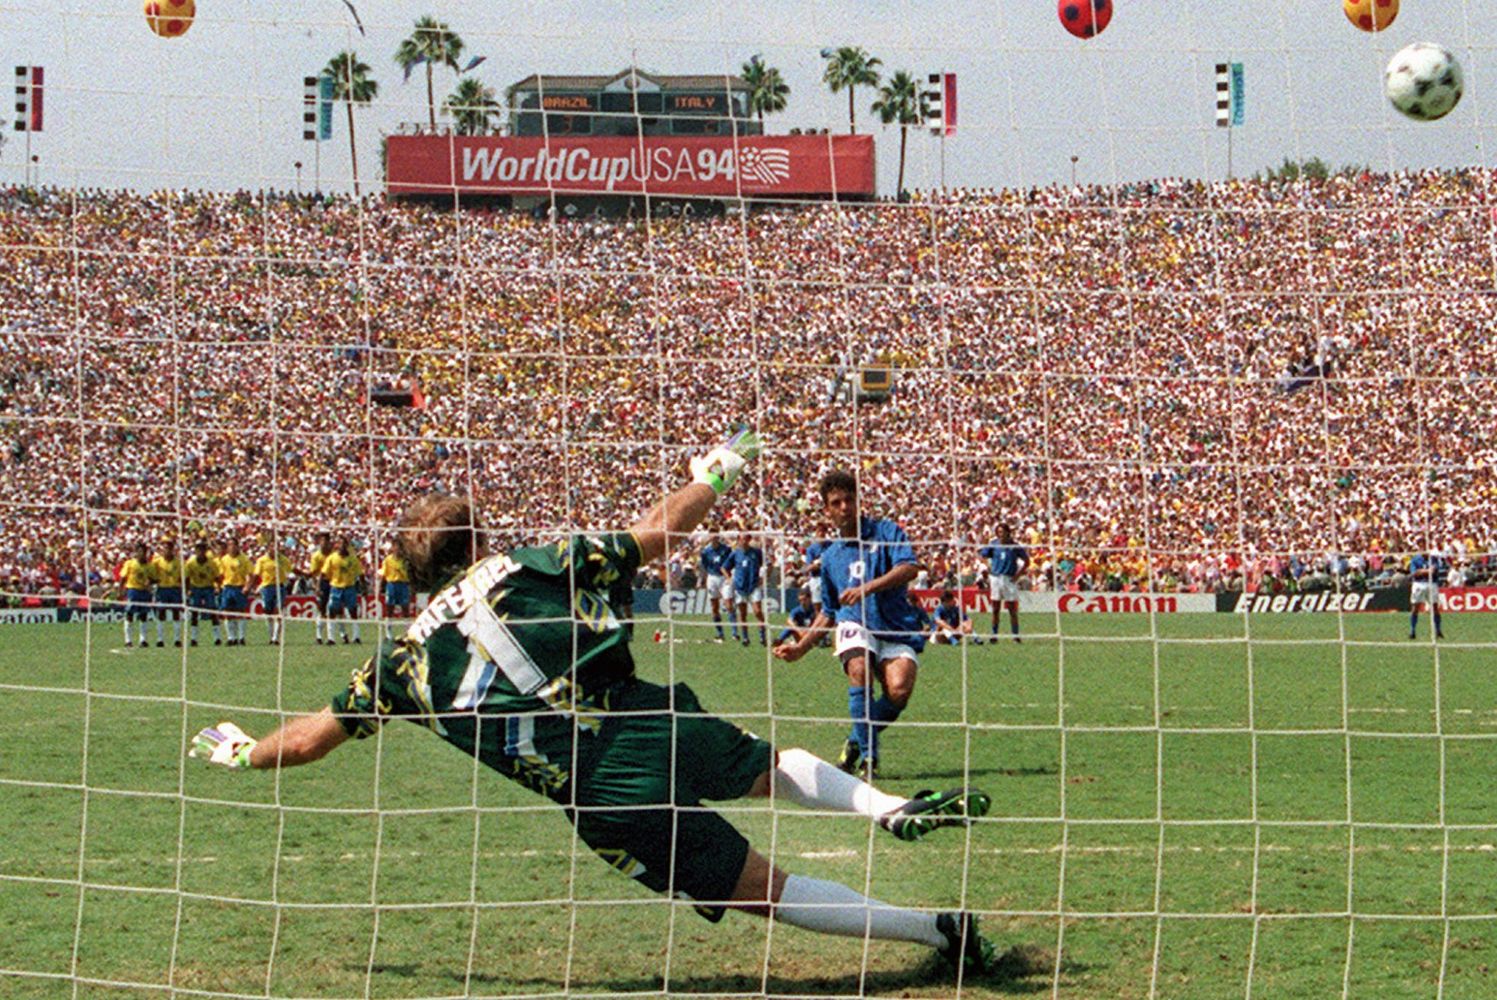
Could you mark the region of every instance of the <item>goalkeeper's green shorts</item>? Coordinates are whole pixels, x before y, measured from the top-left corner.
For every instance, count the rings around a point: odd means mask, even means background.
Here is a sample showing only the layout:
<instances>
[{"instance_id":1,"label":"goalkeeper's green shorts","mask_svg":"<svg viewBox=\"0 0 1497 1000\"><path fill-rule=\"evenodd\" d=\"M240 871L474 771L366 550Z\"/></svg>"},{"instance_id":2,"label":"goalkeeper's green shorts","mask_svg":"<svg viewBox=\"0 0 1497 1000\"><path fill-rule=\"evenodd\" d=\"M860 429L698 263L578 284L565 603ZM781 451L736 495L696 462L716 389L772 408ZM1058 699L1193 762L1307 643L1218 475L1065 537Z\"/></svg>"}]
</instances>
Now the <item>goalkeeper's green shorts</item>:
<instances>
[{"instance_id":1,"label":"goalkeeper's green shorts","mask_svg":"<svg viewBox=\"0 0 1497 1000\"><path fill-rule=\"evenodd\" d=\"M689 687L681 683L669 688L632 680L611 693L608 718L575 784L576 810L568 809L581 839L610 864L655 891L685 896L700 902L699 911L712 920L719 919L742 870L749 847L747 840L721 816L700 804L704 801L741 798L774 763L772 745L730 722L706 713Z\"/></svg>"}]
</instances>

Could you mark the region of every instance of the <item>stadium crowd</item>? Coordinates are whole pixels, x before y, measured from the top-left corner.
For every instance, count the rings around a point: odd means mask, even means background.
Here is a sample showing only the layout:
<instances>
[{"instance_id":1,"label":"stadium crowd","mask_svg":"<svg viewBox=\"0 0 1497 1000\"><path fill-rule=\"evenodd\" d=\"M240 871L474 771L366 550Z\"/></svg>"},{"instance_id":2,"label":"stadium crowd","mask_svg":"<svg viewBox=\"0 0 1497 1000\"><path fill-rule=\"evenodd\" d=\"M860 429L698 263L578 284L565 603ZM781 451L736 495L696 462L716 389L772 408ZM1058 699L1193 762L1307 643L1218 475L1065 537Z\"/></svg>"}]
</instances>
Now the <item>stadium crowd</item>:
<instances>
[{"instance_id":1,"label":"stadium crowd","mask_svg":"<svg viewBox=\"0 0 1497 1000\"><path fill-rule=\"evenodd\" d=\"M369 548L416 491L473 491L503 540L536 539L570 528L617 526L678 477L688 454L742 422L758 426L772 446L753 484L727 507L717 528L770 532L772 564L795 571L795 550L824 531L812 483L830 465L857 467L867 501L902 521L936 581L971 574L979 547L1006 521L1033 554L1031 586L1208 590L1373 582L1398 574L1412 551L1447 550L1469 580L1486 575L1496 543L1497 193L1490 170L1334 176L1321 182L1165 180L1112 186L950 192L910 202L776 207L723 216L538 218L497 208L285 195L0 188L0 589L11 595L107 586L137 540L239 536L254 555L264 546L307 553L316 530L353 533ZM897 383L887 400L854 401L859 365L892 365ZM379 405L390 388L418 387L413 405ZM657 572L678 583L693 561L685 554Z\"/></svg>"}]
</instances>

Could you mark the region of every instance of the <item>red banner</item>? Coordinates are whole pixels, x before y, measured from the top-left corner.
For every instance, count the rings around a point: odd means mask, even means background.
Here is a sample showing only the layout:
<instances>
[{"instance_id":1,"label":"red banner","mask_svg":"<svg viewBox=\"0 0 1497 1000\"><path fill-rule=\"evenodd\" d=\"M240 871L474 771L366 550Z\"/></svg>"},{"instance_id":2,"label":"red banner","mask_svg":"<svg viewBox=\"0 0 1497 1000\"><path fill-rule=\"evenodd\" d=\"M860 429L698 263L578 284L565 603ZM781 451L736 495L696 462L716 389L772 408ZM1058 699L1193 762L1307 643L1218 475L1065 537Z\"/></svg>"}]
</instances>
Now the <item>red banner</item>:
<instances>
[{"instance_id":1,"label":"red banner","mask_svg":"<svg viewBox=\"0 0 1497 1000\"><path fill-rule=\"evenodd\" d=\"M725 197L873 196L875 189L875 151L871 135L817 135L809 136L683 137L547 137L389 136L387 148L387 191L391 195L468 193L483 194L604 194Z\"/></svg>"},{"instance_id":2,"label":"red banner","mask_svg":"<svg viewBox=\"0 0 1497 1000\"><path fill-rule=\"evenodd\" d=\"M1442 611L1465 612L1497 612L1497 587L1483 586L1485 587L1440 587L1438 594L1438 602Z\"/></svg>"}]
</instances>

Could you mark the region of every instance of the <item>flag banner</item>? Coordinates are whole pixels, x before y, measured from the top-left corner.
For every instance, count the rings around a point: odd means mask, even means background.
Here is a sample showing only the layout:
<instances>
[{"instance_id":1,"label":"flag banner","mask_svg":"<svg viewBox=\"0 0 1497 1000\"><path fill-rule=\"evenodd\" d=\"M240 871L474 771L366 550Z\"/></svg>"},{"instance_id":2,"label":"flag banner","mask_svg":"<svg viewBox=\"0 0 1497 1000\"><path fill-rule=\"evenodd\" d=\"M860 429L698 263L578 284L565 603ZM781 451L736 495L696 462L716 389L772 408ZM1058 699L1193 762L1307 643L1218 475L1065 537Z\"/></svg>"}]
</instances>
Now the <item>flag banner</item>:
<instances>
[{"instance_id":1,"label":"flag banner","mask_svg":"<svg viewBox=\"0 0 1497 1000\"><path fill-rule=\"evenodd\" d=\"M315 141L317 137L317 109L318 77L306 76L304 80L303 109L303 141Z\"/></svg>"},{"instance_id":2,"label":"flag banner","mask_svg":"<svg viewBox=\"0 0 1497 1000\"><path fill-rule=\"evenodd\" d=\"M1230 113L1231 99L1230 66L1225 63L1217 63L1215 68L1216 122L1217 127L1229 127L1231 123Z\"/></svg>"},{"instance_id":3,"label":"flag banner","mask_svg":"<svg viewBox=\"0 0 1497 1000\"><path fill-rule=\"evenodd\" d=\"M1231 126L1243 126L1245 118L1245 79L1244 64L1235 61L1231 66Z\"/></svg>"},{"instance_id":4,"label":"flag banner","mask_svg":"<svg viewBox=\"0 0 1497 1000\"><path fill-rule=\"evenodd\" d=\"M43 130L44 88L44 68L39 66L33 66L31 72L30 131L39 132Z\"/></svg>"},{"instance_id":5,"label":"flag banner","mask_svg":"<svg viewBox=\"0 0 1497 1000\"><path fill-rule=\"evenodd\" d=\"M945 73L943 83L943 125L945 135L950 136L955 134L957 125L957 78L955 73Z\"/></svg>"},{"instance_id":6,"label":"flag banner","mask_svg":"<svg viewBox=\"0 0 1497 1000\"><path fill-rule=\"evenodd\" d=\"M36 132L44 130L44 108L43 97L44 69L39 66L15 66L15 112L14 131Z\"/></svg>"},{"instance_id":7,"label":"flag banner","mask_svg":"<svg viewBox=\"0 0 1497 1000\"><path fill-rule=\"evenodd\" d=\"M334 82L331 76L323 75L318 78L318 114L317 137L318 141L326 141L332 139L333 117L333 104Z\"/></svg>"}]
</instances>

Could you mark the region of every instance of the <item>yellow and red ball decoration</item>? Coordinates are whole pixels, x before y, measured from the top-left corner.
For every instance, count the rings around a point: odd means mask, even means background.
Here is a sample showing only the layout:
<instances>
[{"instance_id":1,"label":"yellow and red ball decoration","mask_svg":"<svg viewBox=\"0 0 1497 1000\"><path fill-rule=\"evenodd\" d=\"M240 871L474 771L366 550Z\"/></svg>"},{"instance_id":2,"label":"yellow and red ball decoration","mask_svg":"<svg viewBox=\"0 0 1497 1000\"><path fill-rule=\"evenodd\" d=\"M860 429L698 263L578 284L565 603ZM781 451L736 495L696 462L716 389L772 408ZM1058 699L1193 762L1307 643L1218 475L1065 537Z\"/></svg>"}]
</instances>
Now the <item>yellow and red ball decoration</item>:
<instances>
[{"instance_id":1,"label":"yellow and red ball decoration","mask_svg":"<svg viewBox=\"0 0 1497 1000\"><path fill-rule=\"evenodd\" d=\"M1372 32L1379 32L1388 28L1395 20L1399 11L1399 0L1343 0L1343 11L1350 22L1363 31Z\"/></svg>"},{"instance_id":2,"label":"yellow and red ball decoration","mask_svg":"<svg viewBox=\"0 0 1497 1000\"><path fill-rule=\"evenodd\" d=\"M146 0L143 7L147 24L154 33L164 38L173 38L183 36L191 26L195 15L195 0Z\"/></svg>"}]
</instances>

